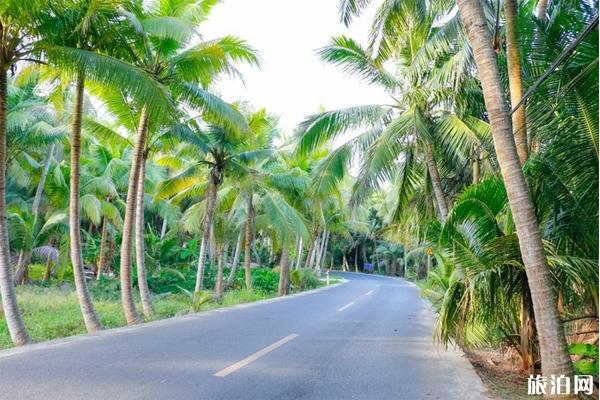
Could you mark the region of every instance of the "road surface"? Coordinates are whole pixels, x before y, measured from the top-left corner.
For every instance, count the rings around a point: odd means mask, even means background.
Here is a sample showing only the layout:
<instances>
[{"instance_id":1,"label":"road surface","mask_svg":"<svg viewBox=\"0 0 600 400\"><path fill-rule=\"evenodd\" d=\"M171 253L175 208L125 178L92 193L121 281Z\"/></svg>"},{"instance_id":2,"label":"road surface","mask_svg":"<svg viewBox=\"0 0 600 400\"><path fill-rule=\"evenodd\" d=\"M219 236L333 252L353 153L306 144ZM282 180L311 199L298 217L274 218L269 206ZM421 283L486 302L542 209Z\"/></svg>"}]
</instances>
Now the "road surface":
<instances>
[{"instance_id":1,"label":"road surface","mask_svg":"<svg viewBox=\"0 0 600 400\"><path fill-rule=\"evenodd\" d=\"M484 387L468 361L457 350L440 348L432 342L433 315L425 301L419 298L418 289L404 280L371 275L342 274L349 282L324 289L286 298L191 315L129 328L123 328L0 352L0 399L20 400L49 399L97 400L144 399L226 400L351 399L436 399L447 400L485 399Z\"/></svg>"}]
</instances>

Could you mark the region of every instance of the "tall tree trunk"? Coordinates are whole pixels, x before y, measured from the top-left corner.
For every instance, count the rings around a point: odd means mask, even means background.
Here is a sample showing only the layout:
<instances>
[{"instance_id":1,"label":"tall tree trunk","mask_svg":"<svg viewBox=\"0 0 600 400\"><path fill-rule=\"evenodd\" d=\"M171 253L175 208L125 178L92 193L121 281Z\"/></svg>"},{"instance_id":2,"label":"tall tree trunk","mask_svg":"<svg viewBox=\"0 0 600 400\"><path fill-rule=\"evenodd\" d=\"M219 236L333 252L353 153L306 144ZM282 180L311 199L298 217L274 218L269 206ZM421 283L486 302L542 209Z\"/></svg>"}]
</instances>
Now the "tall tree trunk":
<instances>
[{"instance_id":1,"label":"tall tree trunk","mask_svg":"<svg viewBox=\"0 0 600 400\"><path fill-rule=\"evenodd\" d=\"M108 238L108 222L106 218L107 217L103 217L102 225L101 238L100 250L98 259L97 264L96 274L96 278L99 280L103 273L104 273L105 267L108 261L108 245L109 247Z\"/></svg>"},{"instance_id":2,"label":"tall tree trunk","mask_svg":"<svg viewBox=\"0 0 600 400\"><path fill-rule=\"evenodd\" d=\"M70 254L73 270L76 292L86 328L88 332L95 332L104 328L102 325L95 310L88 290L83 266L82 251L80 217L80 167L81 145L81 133L84 93L84 72L80 71L77 78L71 137L70 174L70 189L69 218L70 240Z\"/></svg>"},{"instance_id":3,"label":"tall tree trunk","mask_svg":"<svg viewBox=\"0 0 600 400\"><path fill-rule=\"evenodd\" d=\"M51 256L48 256L46 260L46 266L43 278L44 283L45 282L49 281L52 272L53 264Z\"/></svg>"},{"instance_id":4,"label":"tall tree trunk","mask_svg":"<svg viewBox=\"0 0 600 400\"><path fill-rule=\"evenodd\" d=\"M224 254L225 252L223 246L217 246L216 252L217 262L217 272L215 286L215 299L220 300L223 295L223 284Z\"/></svg>"},{"instance_id":5,"label":"tall tree trunk","mask_svg":"<svg viewBox=\"0 0 600 400\"><path fill-rule=\"evenodd\" d=\"M254 209L252 201L252 194L249 194L247 198L247 217L245 230L244 249L244 263L245 279L246 289L252 290L252 281L250 265L251 259L251 247L252 243L253 227Z\"/></svg>"},{"instance_id":6,"label":"tall tree trunk","mask_svg":"<svg viewBox=\"0 0 600 400\"><path fill-rule=\"evenodd\" d=\"M548 0L539 0L536 7L536 16L538 19L543 21L546 20L546 16L547 10Z\"/></svg>"},{"instance_id":7,"label":"tall tree trunk","mask_svg":"<svg viewBox=\"0 0 600 400\"><path fill-rule=\"evenodd\" d=\"M321 273L321 266L325 259L327 251L327 248L329 240L329 235L330 235L329 231L325 230L323 236L323 242L321 248L320 254L318 260L318 264L317 262L316 268L319 274Z\"/></svg>"},{"instance_id":8,"label":"tall tree trunk","mask_svg":"<svg viewBox=\"0 0 600 400\"><path fill-rule=\"evenodd\" d=\"M300 267L302 261L303 251L303 239L301 236L299 239L299 243L297 249L297 257L295 265L295 269L298 270Z\"/></svg>"},{"instance_id":9,"label":"tall tree trunk","mask_svg":"<svg viewBox=\"0 0 600 400\"><path fill-rule=\"evenodd\" d=\"M135 226L135 240L136 262L138 285L142 306L144 316L148 319L152 318L153 312L152 297L148 285L145 264L145 240L144 217L144 189L146 156L143 154L139 170L138 183L136 197Z\"/></svg>"},{"instance_id":10,"label":"tall tree trunk","mask_svg":"<svg viewBox=\"0 0 600 400\"><path fill-rule=\"evenodd\" d=\"M218 188L216 183L211 177L211 183L208 194L206 213L203 225L203 234L200 252L198 261L198 265L195 289L195 294L203 290L203 284L205 268L207 247L210 246L210 239L212 227L212 223L216 205L217 194Z\"/></svg>"},{"instance_id":11,"label":"tall tree trunk","mask_svg":"<svg viewBox=\"0 0 600 400\"><path fill-rule=\"evenodd\" d=\"M544 376L559 375L573 376L572 362L568 353L564 331L559 316L551 284L551 277L543 247L530 190L523 174L511 128L511 122L493 47L482 8L479 0L457 0L458 8L470 42L478 69L491 126L496 153L507 191L510 206L515 224L522 257L525 267L531 293L537 330L539 336L542 364L542 371Z\"/></svg>"},{"instance_id":12,"label":"tall tree trunk","mask_svg":"<svg viewBox=\"0 0 600 400\"><path fill-rule=\"evenodd\" d=\"M314 267L317 272L320 273L321 269L321 265L327 234L327 230L325 229L322 234L321 237L319 245L317 250L315 263Z\"/></svg>"},{"instance_id":13,"label":"tall tree trunk","mask_svg":"<svg viewBox=\"0 0 600 400\"><path fill-rule=\"evenodd\" d=\"M24 284L27 282L28 270L31 258L31 253L21 250L19 254L14 280L14 285Z\"/></svg>"},{"instance_id":14,"label":"tall tree trunk","mask_svg":"<svg viewBox=\"0 0 600 400\"><path fill-rule=\"evenodd\" d=\"M45 158L42 170L34 198L32 206L32 213L37 221L37 218L46 180L49 170L52 158L54 152L55 144L51 143L49 148L46 158Z\"/></svg>"},{"instance_id":15,"label":"tall tree trunk","mask_svg":"<svg viewBox=\"0 0 600 400\"><path fill-rule=\"evenodd\" d=\"M435 198L437 204L441 219L444 223L446 221L448 214L448 207L446 198L441 184L441 180L439 172L431 144L429 142L425 142L425 150L426 162L429 174L431 178L433 190Z\"/></svg>"},{"instance_id":16,"label":"tall tree trunk","mask_svg":"<svg viewBox=\"0 0 600 400\"><path fill-rule=\"evenodd\" d=\"M520 342L522 362L523 373L528 374L533 373L533 319L531 315L531 298L525 277L525 282L523 282L520 316L521 321L520 334Z\"/></svg>"},{"instance_id":17,"label":"tall tree trunk","mask_svg":"<svg viewBox=\"0 0 600 400\"><path fill-rule=\"evenodd\" d=\"M509 83L511 106L513 110L521 101L523 94L522 72L518 39L518 9L517 0L504 0L504 6L506 33L507 63ZM525 106L523 103L512 115L513 133L518 154L521 165L524 165L528 157L527 132Z\"/></svg>"},{"instance_id":18,"label":"tall tree trunk","mask_svg":"<svg viewBox=\"0 0 600 400\"><path fill-rule=\"evenodd\" d=\"M121 298L125 316L128 325L133 325L142 322L136 308L133 295L131 270L132 256L132 246L133 242L137 196L137 192L140 168L143 161L148 127L148 121L149 117L147 108L143 107L141 112L139 124L133 151L129 179L125 214L123 225L121 249L120 254L120 270Z\"/></svg>"},{"instance_id":19,"label":"tall tree trunk","mask_svg":"<svg viewBox=\"0 0 600 400\"><path fill-rule=\"evenodd\" d=\"M309 268L310 266L310 261L313 253L315 241L311 239L310 244L310 245L307 250L307 254L306 261L304 265L304 268Z\"/></svg>"},{"instance_id":20,"label":"tall tree trunk","mask_svg":"<svg viewBox=\"0 0 600 400\"><path fill-rule=\"evenodd\" d=\"M358 267L358 252L359 250L357 245L355 248L355 256L354 260L355 268L355 272L359 272Z\"/></svg>"},{"instance_id":21,"label":"tall tree trunk","mask_svg":"<svg viewBox=\"0 0 600 400\"><path fill-rule=\"evenodd\" d=\"M278 288L278 296L283 296L288 294L288 290L290 275L289 251L287 246L283 244L282 248L282 252L280 262L280 274Z\"/></svg>"},{"instance_id":22,"label":"tall tree trunk","mask_svg":"<svg viewBox=\"0 0 600 400\"><path fill-rule=\"evenodd\" d=\"M320 254L321 244L321 235L317 235L313 248L313 253L312 251L309 267L310 269L314 269L317 260L316 259L318 254Z\"/></svg>"},{"instance_id":23,"label":"tall tree trunk","mask_svg":"<svg viewBox=\"0 0 600 400\"><path fill-rule=\"evenodd\" d=\"M167 230L167 219L165 218L163 218L162 223L160 234L160 239L162 239L165 237Z\"/></svg>"},{"instance_id":24,"label":"tall tree trunk","mask_svg":"<svg viewBox=\"0 0 600 400\"><path fill-rule=\"evenodd\" d=\"M241 252L241 248L242 238L244 234L244 231L240 231L234 252L231 269L228 277L226 282L225 289L231 288L235 279L236 274L240 256Z\"/></svg>"}]
</instances>

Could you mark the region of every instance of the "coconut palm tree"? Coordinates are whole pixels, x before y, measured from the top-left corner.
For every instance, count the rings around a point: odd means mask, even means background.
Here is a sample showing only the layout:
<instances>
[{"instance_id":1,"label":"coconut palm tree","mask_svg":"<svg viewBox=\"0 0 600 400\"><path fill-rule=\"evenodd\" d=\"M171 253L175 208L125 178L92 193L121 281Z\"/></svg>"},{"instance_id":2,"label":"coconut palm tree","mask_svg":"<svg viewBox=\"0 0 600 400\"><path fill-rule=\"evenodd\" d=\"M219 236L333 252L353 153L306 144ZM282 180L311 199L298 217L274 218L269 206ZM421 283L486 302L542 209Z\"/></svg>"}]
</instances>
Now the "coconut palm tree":
<instances>
[{"instance_id":1,"label":"coconut palm tree","mask_svg":"<svg viewBox=\"0 0 600 400\"><path fill-rule=\"evenodd\" d=\"M24 345L31 341L22 319L17 303L10 266L10 255L6 216L6 176L7 156L6 152L7 140L7 125L8 71L16 68L17 63L32 59L31 52L37 41L30 38L38 38L39 30L39 21L44 15L46 3L42 1L34 1L25 10L20 2L10 0L3 3L0 9L0 63L0 289L3 308L11 339L15 345Z\"/></svg>"},{"instance_id":2,"label":"coconut palm tree","mask_svg":"<svg viewBox=\"0 0 600 400\"><path fill-rule=\"evenodd\" d=\"M237 132L244 132L248 129L243 117L224 102L204 89L221 73L235 73L234 63L239 61L257 65L258 60L254 51L242 41L234 37L230 37L194 44L199 37L197 33L198 25L205 20L214 3L209 1L187 1L175 3L165 0L157 0L145 8L140 1L134 14L142 39L134 49L138 66L150 73L155 81L167 87L174 101L178 101L200 110L203 117L207 116ZM131 247L133 236L137 190L143 183L140 173L149 129L151 130L154 122L146 103L142 102L137 104L139 120L134 149L124 222L123 237L121 248L121 274L122 300L128 324L134 324L140 322L133 300L131 289Z\"/></svg>"},{"instance_id":3,"label":"coconut palm tree","mask_svg":"<svg viewBox=\"0 0 600 400\"><path fill-rule=\"evenodd\" d=\"M487 124L480 119L482 112L472 105L473 92L478 92L468 77L470 58L462 47L439 46L439 33L432 29L436 14L427 8L425 14L411 17L420 29L403 30L395 40L387 40L384 47L374 56L352 39L345 37L334 38L330 44L319 52L325 61L342 66L345 71L358 75L370 83L379 85L391 95L392 105L368 105L327 112L311 116L300 125L300 151L308 151L351 130L369 128L364 132L334 150L322 170L323 175L330 181L342 178L354 155L361 155L361 168L354 190L352 203L358 203L383 182L397 180L401 192L406 193L416 189L415 182L421 182L432 189L440 218L444 221L448 216L450 181L443 182L441 172L446 172L446 180L458 174L475 149L487 148ZM438 69L428 69L423 66L436 61L428 56L433 52L454 55ZM383 65L387 60L394 60L400 69L398 76L386 71ZM452 20L449 26L455 29L456 20ZM415 179L417 175L425 177L424 181ZM445 82L439 76L451 76ZM413 43L407 49L404 43ZM436 48L444 47L444 53Z\"/></svg>"},{"instance_id":4,"label":"coconut palm tree","mask_svg":"<svg viewBox=\"0 0 600 400\"><path fill-rule=\"evenodd\" d=\"M562 325L557 309L556 300L551 288L551 276L543 246L530 190L522 171L512 131L512 127L495 55L483 10L478 1L460 0L457 3L462 21L468 34L470 44L472 48L483 90L484 98L490 121L496 154L507 190L509 203L515 223L521 254L528 278L539 337L543 374L548 375L563 375L571 376L573 372L572 364L567 350L566 341Z\"/></svg>"}]
</instances>

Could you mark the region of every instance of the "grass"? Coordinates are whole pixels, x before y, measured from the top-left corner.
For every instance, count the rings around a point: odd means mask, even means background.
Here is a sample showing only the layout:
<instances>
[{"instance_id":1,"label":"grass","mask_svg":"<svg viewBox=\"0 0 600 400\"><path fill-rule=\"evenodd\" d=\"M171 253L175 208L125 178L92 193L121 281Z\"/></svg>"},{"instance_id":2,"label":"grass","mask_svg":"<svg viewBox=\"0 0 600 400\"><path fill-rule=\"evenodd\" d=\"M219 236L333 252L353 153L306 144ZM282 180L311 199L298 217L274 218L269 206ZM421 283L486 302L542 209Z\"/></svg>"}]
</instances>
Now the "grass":
<instances>
[{"instance_id":1,"label":"grass","mask_svg":"<svg viewBox=\"0 0 600 400\"><path fill-rule=\"evenodd\" d=\"M17 289L18 293L18 301L27 327L34 342L41 342L86 333L75 292L72 288L22 286ZM191 312L191 301L185 294L170 294L165 296L156 296L154 300L155 315L152 320L158 320L186 314ZM119 298L95 298L94 303L103 325L107 329L126 325ZM254 292L240 289L226 292L220 302L212 301L205 303L200 307L200 311L209 310L266 299L276 295L259 292ZM0 313L0 349L12 348L12 343L6 326Z\"/></svg>"}]
</instances>

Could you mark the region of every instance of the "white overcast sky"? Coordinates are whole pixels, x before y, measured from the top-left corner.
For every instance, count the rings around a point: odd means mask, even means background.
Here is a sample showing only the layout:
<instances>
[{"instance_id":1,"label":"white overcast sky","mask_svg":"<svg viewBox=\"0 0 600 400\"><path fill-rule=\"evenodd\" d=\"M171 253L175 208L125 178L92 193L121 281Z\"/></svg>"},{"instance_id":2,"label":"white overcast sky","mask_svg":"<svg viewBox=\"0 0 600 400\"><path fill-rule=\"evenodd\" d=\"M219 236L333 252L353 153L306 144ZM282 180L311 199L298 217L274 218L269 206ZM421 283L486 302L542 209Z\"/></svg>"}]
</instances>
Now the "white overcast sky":
<instances>
[{"instance_id":1,"label":"white overcast sky","mask_svg":"<svg viewBox=\"0 0 600 400\"><path fill-rule=\"evenodd\" d=\"M385 103L390 100L381 89L362 83L355 77L349 77L337 67L324 64L315 53L317 49L327 44L332 35L347 34L364 44L367 39L371 15L367 14L353 23L348 29L338 21L338 0L225 0L213 9L208 20L201 26L201 33L206 40L228 35L240 36L260 52L262 64L260 69L247 67L240 68L245 82L234 78L223 78L217 86L217 91L228 101L248 101L256 108L264 107L271 113L280 117L280 126L288 136L307 115L318 113L320 105L328 110L363 104Z\"/></svg>"}]
</instances>

